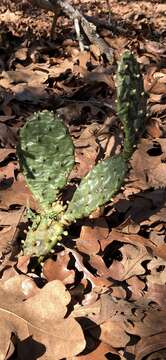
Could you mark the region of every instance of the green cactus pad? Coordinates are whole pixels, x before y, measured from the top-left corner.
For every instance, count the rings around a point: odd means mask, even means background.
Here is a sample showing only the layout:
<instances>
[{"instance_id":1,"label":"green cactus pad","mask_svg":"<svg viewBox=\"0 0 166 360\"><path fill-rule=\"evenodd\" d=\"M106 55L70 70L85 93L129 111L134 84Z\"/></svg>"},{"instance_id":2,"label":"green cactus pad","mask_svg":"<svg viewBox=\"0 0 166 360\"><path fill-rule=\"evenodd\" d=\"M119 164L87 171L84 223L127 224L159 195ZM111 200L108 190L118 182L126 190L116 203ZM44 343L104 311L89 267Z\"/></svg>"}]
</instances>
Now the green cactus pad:
<instances>
[{"instance_id":1,"label":"green cactus pad","mask_svg":"<svg viewBox=\"0 0 166 360\"><path fill-rule=\"evenodd\" d=\"M20 142L18 148L18 154L21 166L28 185L34 195L43 206L54 202L59 192L65 185L67 181L67 178L73 167L74 163L74 147L70 136L62 121L52 112L47 111L43 111L37 113L30 117L25 126L20 130Z\"/></svg>"},{"instance_id":2,"label":"green cactus pad","mask_svg":"<svg viewBox=\"0 0 166 360\"><path fill-rule=\"evenodd\" d=\"M128 160L131 156L133 151L133 145L135 145L137 139L141 132L144 130L146 114L146 107L147 97L144 91L143 79L141 74L139 65L133 54L129 51L125 51L122 56L118 65L117 76L117 111L119 118L122 123L124 127L125 138L124 143L124 154Z\"/></svg>"},{"instance_id":3,"label":"green cactus pad","mask_svg":"<svg viewBox=\"0 0 166 360\"><path fill-rule=\"evenodd\" d=\"M127 165L123 155L117 155L102 161L95 166L82 180L79 186L76 190L72 199L64 216L67 221L71 222L77 219L87 216L98 207L101 206L110 200L115 193L119 190L123 182L127 169Z\"/></svg>"}]
</instances>

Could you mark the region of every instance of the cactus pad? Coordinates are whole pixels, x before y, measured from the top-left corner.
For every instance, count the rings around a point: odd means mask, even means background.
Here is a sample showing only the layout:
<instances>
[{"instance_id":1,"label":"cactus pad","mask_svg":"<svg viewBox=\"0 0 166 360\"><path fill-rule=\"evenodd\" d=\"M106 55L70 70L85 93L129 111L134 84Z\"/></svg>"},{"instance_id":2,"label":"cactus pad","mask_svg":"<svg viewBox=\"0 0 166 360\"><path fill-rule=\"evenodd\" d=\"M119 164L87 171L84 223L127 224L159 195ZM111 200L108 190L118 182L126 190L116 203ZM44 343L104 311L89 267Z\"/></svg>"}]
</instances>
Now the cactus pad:
<instances>
[{"instance_id":1,"label":"cactus pad","mask_svg":"<svg viewBox=\"0 0 166 360\"><path fill-rule=\"evenodd\" d=\"M67 178L73 167L74 163L74 147L70 136L63 122L52 112L47 111L43 111L34 114L20 131L20 143L18 147L18 154L21 166L28 185L30 189L42 206L52 204L55 200L59 192L65 185L67 181Z\"/></svg>"},{"instance_id":2,"label":"cactus pad","mask_svg":"<svg viewBox=\"0 0 166 360\"><path fill-rule=\"evenodd\" d=\"M143 80L140 70L139 64L132 53L128 51L125 51L120 60L118 65L117 76L117 110L119 118L122 123L124 127L124 137L125 135L124 144L124 153L127 160L131 157L133 150L133 146L136 142L138 136L144 128L145 123L146 111L146 105L147 97L144 91Z\"/></svg>"},{"instance_id":3,"label":"cactus pad","mask_svg":"<svg viewBox=\"0 0 166 360\"><path fill-rule=\"evenodd\" d=\"M123 155L117 155L100 162L83 178L72 199L64 216L66 220L70 222L76 219L82 218L87 216L98 207L101 206L110 200L115 193L119 190L123 182L127 169L127 165Z\"/></svg>"}]
</instances>

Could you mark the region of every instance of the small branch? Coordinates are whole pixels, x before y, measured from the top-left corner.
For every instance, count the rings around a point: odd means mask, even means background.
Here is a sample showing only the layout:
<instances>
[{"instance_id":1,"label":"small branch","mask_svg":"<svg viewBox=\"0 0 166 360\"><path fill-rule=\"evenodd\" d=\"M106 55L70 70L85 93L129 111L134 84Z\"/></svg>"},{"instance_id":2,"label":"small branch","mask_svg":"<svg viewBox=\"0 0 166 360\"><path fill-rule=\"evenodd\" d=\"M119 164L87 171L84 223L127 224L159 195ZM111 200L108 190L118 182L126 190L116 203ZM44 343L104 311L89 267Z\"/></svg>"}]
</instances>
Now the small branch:
<instances>
[{"instance_id":1,"label":"small branch","mask_svg":"<svg viewBox=\"0 0 166 360\"><path fill-rule=\"evenodd\" d=\"M63 12L64 12L66 16L72 18L73 22L77 24L76 29L77 37L79 41L81 50L82 48L82 44L78 28L78 21L79 21L84 32L88 38L90 42L98 46L99 49L101 54L105 54L110 64L112 64L113 60L113 49L109 46L107 44L99 35L96 30L96 25L86 19L84 15L79 11L76 9L65 0L31 0L32 4L50 11L53 11L56 15L57 9L61 8Z\"/></svg>"}]
</instances>

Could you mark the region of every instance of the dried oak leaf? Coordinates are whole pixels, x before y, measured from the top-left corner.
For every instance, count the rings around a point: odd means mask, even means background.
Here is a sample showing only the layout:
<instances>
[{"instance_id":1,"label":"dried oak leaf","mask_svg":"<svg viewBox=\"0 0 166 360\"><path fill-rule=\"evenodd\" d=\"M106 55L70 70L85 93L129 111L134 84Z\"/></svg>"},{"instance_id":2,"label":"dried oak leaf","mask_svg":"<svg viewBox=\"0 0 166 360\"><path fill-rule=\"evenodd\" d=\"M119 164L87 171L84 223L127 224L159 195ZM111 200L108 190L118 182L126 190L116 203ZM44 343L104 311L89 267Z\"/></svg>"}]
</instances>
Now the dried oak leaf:
<instances>
[{"instance_id":1,"label":"dried oak leaf","mask_svg":"<svg viewBox=\"0 0 166 360\"><path fill-rule=\"evenodd\" d=\"M116 348L123 347L125 347L128 342L130 341L130 337L125 331L125 326L122 321L121 319L113 321L111 319L101 324L101 331L100 338L103 342L108 344Z\"/></svg>"},{"instance_id":2,"label":"dried oak leaf","mask_svg":"<svg viewBox=\"0 0 166 360\"><path fill-rule=\"evenodd\" d=\"M97 218L99 219L95 219L92 221L87 222L87 225L82 226L81 230L80 237L77 241L77 246L78 250L89 255L95 254L99 252L100 250L100 244L99 242L108 237L109 231L107 223L105 219L103 218Z\"/></svg>"},{"instance_id":3,"label":"dried oak leaf","mask_svg":"<svg viewBox=\"0 0 166 360\"><path fill-rule=\"evenodd\" d=\"M14 179L14 172L16 168L16 166L13 162L9 162L5 167L0 167L0 177L1 189L8 187L8 186Z\"/></svg>"},{"instance_id":4,"label":"dried oak leaf","mask_svg":"<svg viewBox=\"0 0 166 360\"><path fill-rule=\"evenodd\" d=\"M26 83L30 86L39 86L45 82L48 78L48 73L42 69L34 69L32 70L28 68L26 70L26 67L23 71L22 69L17 70L3 71L2 76L8 80L10 85L11 84Z\"/></svg>"},{"instance_id":5,"label":"dried oak leaf","mask_svg":"<svg viewBox=\"0 0 166 360\"><path fill-rule=\"evenodd\" d=\"M31 345L36 346L33 350L33 356L39 349L43 351L40 353L41 359L48 360L52 360L75 356L83 350L85 346L85 341L83 333L79 324L71 315L64 319L67 312L67 306L71 299L69 294L62 282L58 281L53 281L48 283L33 296L23 302L22 293L15 295L11 288L5 289L4 284L0 286L0 321L1 333L0 342L0 358L5 360L11 341L11 334L15 334L17 338L17 347L18 355L21 360L29 359L32 355L30 357L29 350Z\"/></svg>"},{"instance_id":6,"label":"dried oak leaf","mask_svg":"<svg viewBox=\"0 0 166 360\"><path fill-rule=\"evenodd\" d=\"M165 161L166 157L166 144L165 139L158 138L160 139L155 139L155 141L151 141L143 138L139 145L132 158L131 163L132 169L131 174L131 178L135 179L135 183L141 188L146 189L150 187L160 188L161 187L165 187L166 183L166 165Z\"/></svg>"},{"instance_id":7,"label":"dried oak leaf","mask_svg":"<svg viewBox=\"0 0 166 360\"><path fill-rule=\"evenodd\" d=\"M159 138L161 136L162 132L160 128L159 120L155 118L151 118L148 124L146 129L147 129L148 134L153 138L156 139L154 138Z\"/></svg>"},{"instance_id":8,"label":"dried oak leaf","mask_svg":"<svg viewBox=\"0 0 166 360\"><path fill-rule=\"evenodd\" d=\"M17 142L17 130L13 128L12 128L7 125L3 123L0 123L0 140L1 146L5 147L16 146Z\"/></svg>"},{"instance_id":9,"label":"dried oak leaf","mask_svg":"<svg viewBox=\"0 0 166 360\"><path fill-rule=\"evenodd\" d=\"M74 140L75 150L75 157L76 165L71 173L69 178L77 177L78 178L86 175L92 168L95 164L97 156L99 152L99 146L97 143L96 135L95 134L99 127L97 123L93 123L84 129L79 138Z\"/></svg>"},{"instance_id":10,"label":"dried oak leaf","mask_svg":"<svg viewBox=\"0 0 166 360\"><path fill-rule=\"evenodd\" d=\"M0 281L0 285L3 289L5 291L9 293L13 293L15 297L17 297L20 301L22 300L26 300L31 297L35 295L40 292L40 290L37 286L34 280L30 277L24 274L18 275L18 273L14 268L13 270L13 274L10 273L10 277L4 276L4 274L2 278ZM4 273L5 274L6 270Z\"/></svg>"},{"instance_id":11,"label":"dried oak leaf","mask_svg":"<svg viewBox=\"0 0 166 360\"><path fill-rule=\"evenodd\" d=\"M68 254L64 251L63 251L59 253L58 252L56 261L55 261L52 259L48 259L44 262L43 269L43 273L47 280L48 281L56 280L60 280L65 284L69 284L74 283L75 275L75 274L74 270L68 269L68 265L70 260L69 254Z\"/></svg>"},{"instance_id":12,"label":"dried oak leaf","mask_svg":"<svg viewBox=\"0 0 166 360\"><path fill-rule=\"evenodd\" d=\"M33 209L37 209L38 205L34 198L25 181L23 177L19 176L17 180L8 188L0 192L0 205L1 209L7 209L12 205L21 205L32 208Z\"/></svg>"},{"instance_id":13,"label":"dried oak leaf","mask_svg":"<svg viewBox=\"0 0 166 360\"><path fill-rule=\"evenodd\" d=\"M27 59L28 53L28 48L26 47L21 47L17 49L15 53L15 58L19 60L24 61Z\"/></svg>"},{"instance_id":14,"label":"dried oak leaf","mask_svg":"<svg viewBox=\"0 0 166 360\"><path fill-rule=\"evenodd\" d=\"M98 277L93 275L94 274L90 272L84 263L84 256L83 256L76 251L74 249L65 247L67 251L67 252L72 254L75 260L75 266L78 271L83 272L84 278L82 279L87 279L91 284L93 288L96 293L101 293L106 290L106 288L110 286L110 281L108 280L103 276ZM97 257L100 259L101 259L101 257Z\"/></svg>"},{"instance_id":15,"label":"dried oak leaf","mask_svg":"<svg viewBox=\"0 0 166 360\"><path fill-rule=\"evenodd\" d=\"M147 267L150 272L150 275L147 275L147 278L148 282L156 284L163 285L166 283L166 261L160 258L155 258L155 257L148 263Z\"/></svg>"},{"instance_id":16,"label":"dried oak leaf","mask_svg":"<svg viewBox=\"0 0 166 360\"><path fill-rule=\"evenodd\" d=\"M110 356L114 354L118 355L118 352L113 348L109 345L103 342L101 342L97 347L95 350L89 352L85 355L83 355L77 356L77 360L95 360L99 359L102 360L106 360L107 356ZM119 360L119 357L118 358Z\"/></svg>"},{"instance_id":17,"label":"dried oak leaf","mask_svg":"<svg viewBox=\"0 0 166 360\"><path fill-rule=\"evenodd\" d=\"M132 277L127 280L128 286L129 284L128 289L131 291L131 295L130 300L137 300L142 297L144 293L143 294L143 290L145 287L145 283L136 276L134 276Z\"/></svg>"},{"instance_id":18,"label":"dried oak leaf","mask_svg":"<svg viewBox=\"0 0 166 360\"><path fill-rule=\"evenodd\" d=\"M16 149L8 148L10 149L6 148L1 148L0 151L0 166L3 166L3 163L6 162L8 163L8 158L9 160L10 156L14 156L16 151L14 150Z\"/></svg>"},{"instance_id":19,"label":"dried oak leaf","mask_svg":"<svg viewBox=\"0 0 166 360\"><path fill-rule=\"evenodd\" d=\"M156 351L151 354L147 357L146 356L146 360L157 360L155 359L160 360L165 360L166 358L166 349L161 349L163 350Z\"/></svg>"},{"instance_id":20,"label":"dried oak leaf","mask_svg":"<svg viewBox=\"0 0 166 360\"><path fill-rule=\"evenodd\" d=\"M130 340L130 328L135 321L139 323L144 314L140 305L119 299L117 300L109 294L102 294L97 301L90 305L81 307L77 307L74 311L75 316L83 316L89 319L94 322L94 327L89 328L88 331L91 336L95 336L95 333L93 331L95 326L100 326L100 340L105 343L113 347L117 348L121 347L125 347ZM136 316L134 310L136 306L137 310Z\"/></svg>"},{"instance_id":21,"label":"dried oak leaf","mask_svg":"<svg viewBox=\"0 0 166 360\"><path fill-rule=\"evenodd\" d=\"M23 102L30 103L36 105L40 103L44 104L48 103L48 95L45 89L44 85L36 86L29 86L26 84L18 83L20 84L16 84L13 88L14 95L14 99L19 102Z\"/></svg>"},{"instance_id":22,"label":"dried oak leaf","mask_svg":"<svg viewBox=\"0 0 166 360\"><path fill-rule=\"evenodd\" d=\"M147 248L152 249L153 254L162 258L165 260L166 260L166 246L165 242L163 245L156 246L156 244L149 239L145 238L142 236L135 234L126 234L119 231L116 231L114 228L110 233L107 239L103 240L103 242L101 242L102 250L104 250L106 246L107 246L115 241L127 243L135 245L138 244L139 246L139 244Z\"/></svg>"},{"instance_id":23,"label":"dried oak leaf","mask_svg":"<svg viewBox=\"0 0 166 360\"><path fill-rule=\"evenodd\" d=\"M148 53L151 53L155 55L163 55L165 53L165 49L163 45L159 42L155 41L146 40L144 43L145 48Z\"/></svg>"},{"instance_id":24,"label":"dried oak leaf","mask_svg":"<svg viewBox=\"0 0 166 360\"><path fill-rule=\"evenodd\" d=\"M128 327L129 327L128 331L134 335L140 336L140 341L138 341L135 347L135 352L134 352L136 360L140 360L144 359L148 355L162 349L165 349L166 326L166 312L165 310L151 309L151 311L147 311L145 315L142 319L141 321L136 321L134 325L128 323Z\"/></svg>"},{"instance_id":25,"label":"dried oak leaf","mask_svg":"<svg viewBox=\"0 0 166 360\"><path fill-rule=\"evenodd\" d=\"M164 308L166 307L166 288L165 284L163 285L153 283L149 282L148 284L147 282L148 287L147 294L144 296L148 299L155 302L160 305L163 309Z\"/></svg>"},{"instance_id":26,"label":"dried oak leaf","mask_svg":"<svg viewBox=\"0 0 166 360\"><path fill-rule=\"evenodd\" d=\"M119 299L114 299L111 295L103 294L93 305L78 308L74 311L79 315L79 310L81 315L87 317L96 324L100 326L101 331L100 335L100 339L108 344L117 348L121 347L130 348L130 336L133 335L140 338L132 349L137 359L141 360L149 354L155 351L165 348L164 338L166 330L166 323L165 310L163 311L157 306L151 305L151 301L148 303L146 299L136 302L134 301L130 302ZM154 339L154 343L152 345L152 339Z\"/></svg>"},{"instance_id":27,"label":"dried oak leaf","mask_svg":"<svg viewBox=\"0 0 166 360\"><path fill-rule=\"evenodd\" d=\"M24 207L20 208L22 209L9 211L8 212L4 211L0 211L0 272L5 267L10 265L11 263L10 257L17 245L16 243L16 239L19 231L18 226L23 216L24 212Z\"/></svg>"},{"instance_id":28,"label":"dried oak leaf","mask_svg":"<svg viewBox=\"0 0 166 360\"><path fill-rule=\"evenodd\" d=\"M109 269L109 275L113 278L117 280L122 281L126 280L136 275L141 275L145 273L145 269L142 265L143 262L148 260L151 259L151 255L149 254L144 246L128 244L124 244L120 251L122 254L122 260L120 261L114 260L112 264Z\"/></svg>"},{"instance_id":29,"label":"dried oak leaf","mask_svg":"<svg viewBox=\"0 0 166 360\"><path fill-rule=\"evenodd\" d=\"M143 261L151 259L151 257L144 246L141 246L137 244L124 244L119 251L120 260L113 259L110 265L109 254L109 248L107 249L107 253L102 255L104 255L103 258L101 256L95 255L90 256L90 265L97 269L97 273L101 276L105 277L107 279L112 279L120 281L126 280L133 276L138 275L144 274L145 270L142 265ZM110 255L111 258L111 252Z\"/></svg>"}]
</instances>

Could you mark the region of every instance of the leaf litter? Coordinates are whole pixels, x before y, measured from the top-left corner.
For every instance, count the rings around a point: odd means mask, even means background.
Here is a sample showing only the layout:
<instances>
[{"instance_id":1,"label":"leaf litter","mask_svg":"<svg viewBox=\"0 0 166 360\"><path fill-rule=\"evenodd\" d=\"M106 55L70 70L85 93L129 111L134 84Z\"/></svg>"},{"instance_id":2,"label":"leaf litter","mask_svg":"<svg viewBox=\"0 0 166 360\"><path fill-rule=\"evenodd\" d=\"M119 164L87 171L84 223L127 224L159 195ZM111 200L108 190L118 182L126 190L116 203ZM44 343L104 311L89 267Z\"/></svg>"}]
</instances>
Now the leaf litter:
<instances>
[{"instance_id":1,"label":"leaf litter","mask_svg":"<svg viewBox=\"0 0 166 360\"><path fill-rule=\"evenodd\" d=\"M1 321L0 360L35 359L70 359L162 360L166 359L166 316L165 312L166 296L166 246L165 242L166 204L166 160L165 137L166 133L165 100L166 81L165 50L165 4L161 1L142 1L136 2L100 1L73 1L73 5L79 8L97 23L99 34L114 51L114 62L111 66L93 43L81 53L78 47L71 20L61 14L58 19L55 40L49 38L52 14L44 10L32 7L29 0L19 1L2 0L0 14L1 29L0 34L0 176L0 302ZM74 141L76 164L70 176L70 184L64 191L65 200L70 198L75 185L95 164L98 160L119 152L121 146L122 132L116 115L114 75L117 61L125 48L133 50L140 64L144 79L144 85L148 95L148 117L145 132L130 162L130 171L123 187L118 195L109 204L93 213L89 219L82 220L70 227L68 237L55 247L54 251L40 268L36 260L22 255L20 245L26 234L28 223L25 213L26 208L37 209L38 205L30 192L20 171L15 151L19 128L25 123L27 116L38 110L51 109L59 113L68 127ZM110 2L111 13L107 10Z\"/></svg>"}]
</instances>

